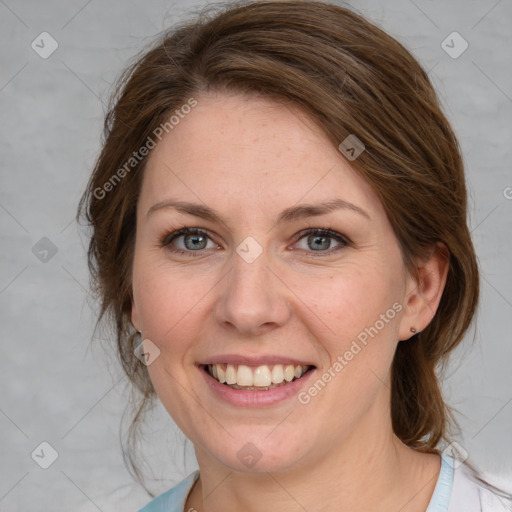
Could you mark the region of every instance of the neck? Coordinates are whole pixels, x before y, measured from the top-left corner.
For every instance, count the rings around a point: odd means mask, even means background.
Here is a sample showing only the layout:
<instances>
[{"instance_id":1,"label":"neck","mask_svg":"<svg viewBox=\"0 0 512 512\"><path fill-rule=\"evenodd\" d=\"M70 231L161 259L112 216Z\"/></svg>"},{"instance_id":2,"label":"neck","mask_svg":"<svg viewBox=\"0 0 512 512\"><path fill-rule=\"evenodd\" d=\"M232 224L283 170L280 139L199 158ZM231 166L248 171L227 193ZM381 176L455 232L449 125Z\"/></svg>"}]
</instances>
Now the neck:
<instances>
[{"instance_id":1,"label":"neck","mask_svg":"<svg viewBox=\"0 0 512 512\"><path fill-rule=\"evenodd\" d=\"M228 510L254 512L268 509L289 512L300 510L331 512L352 512L356 510L378 510L382 512L424 512L428 506L438 478L440 469L440 457L435 454L425 454L417 452L403 444L393 433L390 422L385 428L375 428L375 422L369 422L366 426L362 424L352 430L350 435L337 445L330 445L328 449L294 465L284 471L274 472L239 472L221 464L196 446L196 454L200 470L200 478L189 496L185 510L194 509L203 512L218 512Z\"/></svg>"}]
</instances>

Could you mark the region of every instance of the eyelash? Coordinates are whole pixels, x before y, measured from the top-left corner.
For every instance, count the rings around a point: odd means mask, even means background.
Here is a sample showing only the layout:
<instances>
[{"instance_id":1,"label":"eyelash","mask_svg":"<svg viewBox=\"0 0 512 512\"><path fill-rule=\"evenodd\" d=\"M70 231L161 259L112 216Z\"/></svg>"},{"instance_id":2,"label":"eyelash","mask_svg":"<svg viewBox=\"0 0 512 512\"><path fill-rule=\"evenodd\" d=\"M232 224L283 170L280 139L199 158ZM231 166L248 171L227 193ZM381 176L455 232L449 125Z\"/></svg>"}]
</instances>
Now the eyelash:
<instances>
[{"instance_id":1,"label":"eyelash","mask_svg":"<svg viewBox=\"0 0 512 512\"><path fill-rule=\"evenodd\" d=\"M297 233L296 243L306 236L313 235L326 237L335 239L340 245L334 248L323 251L306 251L309 257L321 257L324 255L329 255L347 246L351 243L347 237L329 229L321 228L310 228ZM186 235L204 235L213 241L207 231L197 228L184 227L178 230L165 234L160 241L160 246L174 253L189 255L193 257L199 257L204 250L199 250L195 251L178 249L171 246L172 242L181 236ZM199 254L192 254L196 252Z\"/></svg>"}]
</instances>

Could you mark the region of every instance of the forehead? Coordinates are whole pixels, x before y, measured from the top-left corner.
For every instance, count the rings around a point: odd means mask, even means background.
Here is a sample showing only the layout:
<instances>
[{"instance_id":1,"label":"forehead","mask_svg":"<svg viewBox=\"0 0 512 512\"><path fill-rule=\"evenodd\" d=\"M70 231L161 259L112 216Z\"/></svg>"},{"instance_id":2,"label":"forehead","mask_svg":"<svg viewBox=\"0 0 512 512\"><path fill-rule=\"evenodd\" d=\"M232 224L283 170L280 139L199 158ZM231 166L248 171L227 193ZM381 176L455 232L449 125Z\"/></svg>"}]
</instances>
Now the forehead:
<instances>
[{"instance_id":1,"label":"forehead","mask_svg":"<svg viewBox=\"0 0 512 512\"><path fill-rule=\"evenodd\" d=\"M303 112L266 99L217 94L197 97L198 105L186 115L165 135L149 156L145 172L141 202L156 202L171 197L222 205L228 200L241 203L238 207L268 209L271 204L295 203L301 201L310 202L339 197L366 207L376 206L377 198L369 185L356 173L318 125Z\"/></svg>"}]
</instances>

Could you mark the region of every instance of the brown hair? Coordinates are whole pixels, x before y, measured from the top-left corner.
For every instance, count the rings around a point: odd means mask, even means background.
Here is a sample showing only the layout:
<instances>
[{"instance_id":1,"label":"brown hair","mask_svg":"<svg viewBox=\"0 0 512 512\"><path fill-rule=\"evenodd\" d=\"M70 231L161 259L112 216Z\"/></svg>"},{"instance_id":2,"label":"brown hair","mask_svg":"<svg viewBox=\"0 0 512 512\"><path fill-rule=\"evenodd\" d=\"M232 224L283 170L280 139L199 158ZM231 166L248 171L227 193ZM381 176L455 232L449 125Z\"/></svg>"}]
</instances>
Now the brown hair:
<instances>
[{"instance_id":1,"label":"brown hair","mask_svg":"<svg viewBox=\"0 0 512 512\"><path fill-rule=\"evenodd\" d=\"M351 165L373 187L382 201L400 245L406 267L414 275L416 258L425 256L437 241L443 242L450 251L449 273L440 305L430 325L407 342L399 342L393 362L391 411L394 433L407 445L422 452L436 452L439 440L448 440L456 421L449 406L444 402L436 371L445 366L449 353L460 343L471 322L477 306L479 291L479 276L475 253L466 221L466 191L464 171L459 146L425 71L401 44L355 12L325 2L292 0L239 2L209 10L163 34L150 49L146 51L121 75L105 119L103 148L80 204L78 216L83 215L93 229L87 256L94 287L102 303L98 322L107 315L115 326L118 351L125 373L141 394L128 437L130 446L136 442L137 427L155 394L145 366L134 355L136 333L131 323L131 270L134 247L137 201L147 156L127 170L126 161L153 136L158 126L168 121L170 115L191 98L213 90L260 96L297 106L319 124L336 147L352 133L367 147ZM121 180L111 180L122 166L126 171ZM140 479L140 474L130 455L131 468Z\"/></svg>"}]
</instances>

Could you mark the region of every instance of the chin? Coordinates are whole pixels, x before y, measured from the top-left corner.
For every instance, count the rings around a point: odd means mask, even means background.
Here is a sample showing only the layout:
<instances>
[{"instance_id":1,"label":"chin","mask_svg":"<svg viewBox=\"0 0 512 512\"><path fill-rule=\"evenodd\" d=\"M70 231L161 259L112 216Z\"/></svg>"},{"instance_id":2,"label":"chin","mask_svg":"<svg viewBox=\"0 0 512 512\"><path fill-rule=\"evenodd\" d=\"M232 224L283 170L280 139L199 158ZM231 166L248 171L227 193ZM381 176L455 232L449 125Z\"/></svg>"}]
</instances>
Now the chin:
<instances>
[{"instance_id":1,"label":"chin","mask_svg":"<svg viewBox=\"0 0 512 512\"><path fill-rule=\"evenodd\" d=\"M273 434L269 437L269 433L276 426L262 428L262 433L255 432L252 428L250 433L239 430L235 436L225 435L222 441L214 442L210 436L206 442L202 442L201 446L206 446L210 454L220 463L234 471L246 473L277 473L286 471L292 468L296 468L299 461L303 459L308 450L305 439L299 438L293 441L286 435L277 436Z\"/></svg>"}]
</instances>

